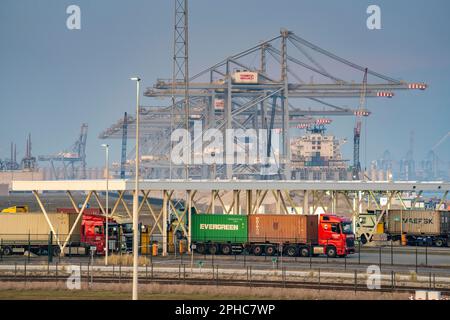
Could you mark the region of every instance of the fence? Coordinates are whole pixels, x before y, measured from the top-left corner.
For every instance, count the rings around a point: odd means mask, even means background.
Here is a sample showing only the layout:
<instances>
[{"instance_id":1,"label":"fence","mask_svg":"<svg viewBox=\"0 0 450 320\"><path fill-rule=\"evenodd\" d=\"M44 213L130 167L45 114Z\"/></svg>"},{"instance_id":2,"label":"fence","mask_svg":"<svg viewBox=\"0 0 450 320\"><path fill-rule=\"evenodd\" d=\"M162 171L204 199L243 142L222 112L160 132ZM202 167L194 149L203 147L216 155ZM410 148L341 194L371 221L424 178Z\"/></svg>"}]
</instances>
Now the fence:
<instances>
[{"instance_id":1,"label":"fence","mask_svg":"<svg viewBox=\"0 0 450 320\"><path fill-rule=\"evenodd\" d=\"M198 248L194 249L192 255L187 252L187 241L175 239L170 247L168 258L160 256L162 242L160 237L151 237L147 241L139 243L139 254L145 256L152 264L155 260L166 265L177 263L182 264L192 260L195 264L201 261L213 264L238 265L244 268L251 266L256 267L260 266L279 270L283 266L312 269L317 268L344 270L351 268L357 268L361 270L371 265L377 265L382 271L401 270L411 270L417 273L425 273L437 271L450 274L450 248L439 248L426 246L399 246L392 242L375 243L371 246L363 246L359 241L355 242L355 253L343 257L333 258L326 255L318 256L312 256L312 249L307 256L301 256L300 251L293 257L287 255L286 251L289 246L284 240L280 240L281 245L272 245L274 250L267 252L263 251L258 257L251 250L251 246L245 245L239 248L235 248L225 255L221 253L221 245L217 242L212 241L204 243L208 245L213 244L217 246L213 253L205 249L202 253L198 253ZM4 236L0 235L0 264L6 264L25 261L29 263L51 261L63 262L73 260L84 262L91 259L88 245L81 246L80 236L73 236L68 243L63 256L53 252L54 257L49 252L57 247L54 241L42 241L42 235L30 235L22 235L21 240L4 240ZM132 239L109 239L117 245L109 247L110 254L126 255L131 253L132 247ZM153 244L158 244L159 249L158 256L154 256ZM13 247L22 249L15 252L10 252ZM65 239L65 235L57 235L61 239ZM240 239L236 239L236 243L241 243ZM100 255L95 259L101 259Z\"/></svg>"},{"instance_id":2,"label":"fence","mask_svg":"<svg viewBox=\"0 0 450 320\"><path fill-rule=\"evenodd\" d=\"M139 283L144 284L156 283L169 284L185 284L219 286L223 285L232 286L299 288L305 288L323 290L336 290L357 291L412 292L418 289L438 290L446 294L450 294L450 280L435 273L429 273L425 275L408 274L394 271L381 273L376 275L356 270L352 270L337 273L318 268L306 271L298 271L285 266L277 270L267 270L252 266L236 269L230 269L221 265L208 263L202 265L192 266L184 263L175 265L169 268L151 264L139 267ZM20 263L17 262L7 268L3 265L0 269L0 281L29 282L42 282L67 283L70 276L73 280L74 274L68 271L70 266L72 271L78 267L79 281L81 285L91 286L97 283L117 283L121 284L130 283L132 278L132 267L119 265L107 267L90 262L76 264L56 263L44 265L33 265L24 261Z\"/></svg>"}]
</instances>

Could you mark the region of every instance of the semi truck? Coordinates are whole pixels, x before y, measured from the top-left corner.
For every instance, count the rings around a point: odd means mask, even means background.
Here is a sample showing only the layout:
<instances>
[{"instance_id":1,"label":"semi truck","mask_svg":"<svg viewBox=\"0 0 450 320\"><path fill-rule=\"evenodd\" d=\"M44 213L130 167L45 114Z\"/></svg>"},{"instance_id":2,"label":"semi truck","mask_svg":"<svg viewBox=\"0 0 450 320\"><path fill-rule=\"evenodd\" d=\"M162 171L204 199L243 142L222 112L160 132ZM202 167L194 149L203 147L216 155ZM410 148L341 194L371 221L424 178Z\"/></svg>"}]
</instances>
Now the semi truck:
<instances>
[{"instance_id":1,"label":"semi truck","mask_svg":"<svg viewBox=\"0 0 450 320\"><path fill-rule=\"evenodd\" d=\"M389 209L385 214L377 226L375 234L381 234L385 235L386 240L398 241L405 240L407 245L424 245L440 247L448 246L450 233L450 211L444 210L406 209L408 210L396 209ZM375 239L368 237L369 233L378 219L382 211L376 210L368 210L367 213L361 214L355 224L356 236L361 239L362 243L366 243Z\"/></svg>"},{"instance_id":2,"label":"semi truck","mask_svg":"<svg viewBox=\"0 0 450 320\"><path fill-rule=\"evenodd\" d=\"M330 257L343 256L354 253L354 237L351 220L331 214L313 215L282 215L266 214L242 215L206 214L193 214L192 219L192 229L191 240L196 252L214 254L218 253L226 254L247 252L254 255L273 255L280 254L293 257L298 256L306 257L320 255L326 255Z\"/></svg>"},{"instance_id":3,"label":"semi truck","mask_svg":"<svg viewBox=\"0 0 450 320\"><path fill-rule=\"evenodd\" d=\"M1 254L6 255L21 253L28 251L37 255L45 255L49 254L49 248L55 257L61 254L60 249L54 238L50 238L51 230L43 213L0 213L0 246ZM76 225L63 254L80 255L88 254L90 250L95 249L95 254L100 255L105 255L106 223L106 217L95 213L95 211L90 211L90 213L84 213ZM76 222L77 215L75 211L60 209L55 213L48 213L48 216L60 241L64 241L72 228ZM129 233L122 233L123 226L112 219L108 219L108 226L109 251L113 252L122 250L127 252ZM127 226L130 224L123 224Z\"/></svg>"},{"instance_id":4,"label":"semi truck","mask_svg":"<svg viewBox=\"0 0 450 320\"><path fill-rule=\"evenodd\" d=\"M110 219L108 222L109 232L108 236L109 242L108 250L115 252L120 250L128 253L132 252L133 244L133 224L131 218L127 217L114 216L114 219ZM148 235L149 233L149 226L139 223L139 247L141 252L148 251L148 248L150 239ZM101 208L85 208L84 213L85 215L90 216L102 217L104 228L106 228L106 221L102 214ZM57 208L55 212L62 213L77 214L76 210L70 207L68 208ZM99 252L104 253L104 238L99 244L97 250ZM84 237L89 244L94 240L92 236ZM111 213L111 208L108 209L109 213ZM104 237L106 239L106 231Z\"/></svg>"}]
</instances>

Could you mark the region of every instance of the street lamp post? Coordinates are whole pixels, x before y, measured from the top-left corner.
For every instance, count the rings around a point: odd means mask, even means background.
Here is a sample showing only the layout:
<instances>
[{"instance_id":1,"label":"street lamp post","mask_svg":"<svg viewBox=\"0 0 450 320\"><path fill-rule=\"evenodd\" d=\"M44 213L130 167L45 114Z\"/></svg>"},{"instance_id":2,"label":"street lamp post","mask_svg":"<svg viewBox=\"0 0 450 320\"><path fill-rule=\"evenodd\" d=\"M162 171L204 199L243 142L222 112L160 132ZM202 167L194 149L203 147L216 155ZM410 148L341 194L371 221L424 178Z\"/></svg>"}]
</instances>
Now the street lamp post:
<instances>
[{"instance_id":1,"label":"street lamp post","mask_svg":"<svg viewBox=\"0 0 450 320\"><path fill-rule=\"evenodd\" d=\"M109 265L108 264L109 246L109 145L107 144L102 144L102 145L105 149L106 154L105 158L106 178L106 223L105 250L105 266Z\"/></svg>"},{"instance_id":2,"label":"street lamp post","mask_svg":"<svg viewBox=\"0 0 450 320\"><path fill-rule=\"evenodd\" d=\"M134 77L129 79L136 82L136 138L135 171L135 188L133 200L133 273L132 296L132 300L138 300L138 240L139 240L138 236L139 232L138 227L138 208L139 186L139 105L140 79L139 77Z\"/></svg>"}]
</instances>

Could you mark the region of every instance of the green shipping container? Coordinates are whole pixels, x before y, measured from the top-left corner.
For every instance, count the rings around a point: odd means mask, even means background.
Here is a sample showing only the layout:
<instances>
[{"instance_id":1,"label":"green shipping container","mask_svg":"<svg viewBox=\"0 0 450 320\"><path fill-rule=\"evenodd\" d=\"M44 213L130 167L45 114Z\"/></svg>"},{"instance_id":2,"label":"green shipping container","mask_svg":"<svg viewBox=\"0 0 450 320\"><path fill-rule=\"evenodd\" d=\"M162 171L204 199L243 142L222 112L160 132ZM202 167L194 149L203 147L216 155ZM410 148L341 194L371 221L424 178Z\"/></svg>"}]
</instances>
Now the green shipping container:
<instances>
[{"instance_id":1,"label":"green shipping container","mask_svg":"<svg viewBox=\"0 0 450 320\"><path fill-rule=\"evenodd\" d=\"M195 242L234 243L243 243L247 242L248 236L248 227L247 229L248 221L247 216L240 215L206 214L196 214L192 216L192 241Z\"/></svg>"}]
</instances>

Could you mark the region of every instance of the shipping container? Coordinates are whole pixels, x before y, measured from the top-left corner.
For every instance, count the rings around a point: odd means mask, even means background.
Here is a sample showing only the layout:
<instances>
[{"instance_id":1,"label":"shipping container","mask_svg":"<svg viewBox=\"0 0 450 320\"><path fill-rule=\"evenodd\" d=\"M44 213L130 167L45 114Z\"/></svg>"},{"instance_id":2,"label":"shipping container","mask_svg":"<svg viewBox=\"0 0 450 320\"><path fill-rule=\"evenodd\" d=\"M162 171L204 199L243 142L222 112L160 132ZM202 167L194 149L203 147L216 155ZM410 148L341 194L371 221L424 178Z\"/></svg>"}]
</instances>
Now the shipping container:
<instances>
[{"instance_id":1,"label":"shipping container","mask_svg":"<svg viewBox=\"0 0 450 320\"><path fill-rule=\"evenodd\" d=\"M3 242L12 241L28 241L29 237L31 241L42 241L47 242L49 238L50 228L43 213L0 213L0 238ZM77 215L73 214L59 213L48 213L48 216L52 224L55 231L58 235L68 235L75 222ZM78 242L80 232L81 218L73 233L74 237L78 237Z\"/></svg>"},{"instance_id":2,"label":"shipping container","mask_svg":"<svg viewBox=\"0 0 450 320\"><path fill-rule=\"evenodd\" d=\"M249 242L254 243L266 242L275 243L317 243L318 237L318 215L285 215L261 214L259 215L249 215L248 230Z\"/></svg>"},{"instance_id":3,"label":"shipping container","mask_svg":"<svg viewBox=\"0 0 450 320\"><path fill-rule=\"evenodd\" d=\"M209 214L194 214L192 217L192 233L191 237L193 242L206 242L229 243L243 243L247 242L247 216L235 215Z\"/></svg>"},{"instance_id":4,"label":"shipping container","mask_svg":"<svg viewBox=\"0 0 450 320\"><path fill-rule=\"evenodd\" d=\"M389 210L387 213L386 232L393 235L405 233L409 235L429 235L427 236L445 235L449 235L450 211L420 210Z\"/></svg>"}]
</instances>

